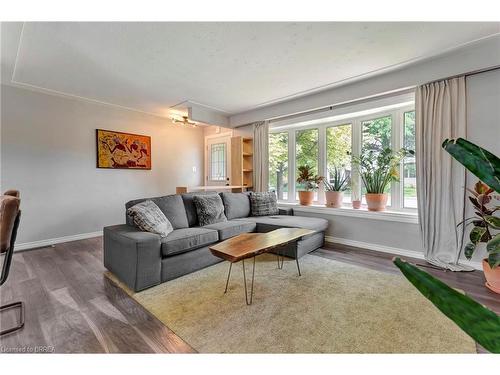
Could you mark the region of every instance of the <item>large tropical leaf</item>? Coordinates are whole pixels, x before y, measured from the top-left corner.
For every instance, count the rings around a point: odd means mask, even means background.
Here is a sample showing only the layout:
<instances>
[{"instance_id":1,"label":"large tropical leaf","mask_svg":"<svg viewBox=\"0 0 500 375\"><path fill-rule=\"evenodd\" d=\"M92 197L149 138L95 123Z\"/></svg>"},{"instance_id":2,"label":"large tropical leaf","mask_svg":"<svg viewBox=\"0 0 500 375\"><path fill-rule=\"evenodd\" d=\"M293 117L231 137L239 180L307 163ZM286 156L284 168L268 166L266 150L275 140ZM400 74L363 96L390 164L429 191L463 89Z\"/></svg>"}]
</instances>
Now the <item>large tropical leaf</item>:
<instances>
[{"instance_id":1,"label":"large tropical leaf","mask_svg":"<svg viewBox=\"0 0 500 375\"><path fill-rule=\"evenodd\" d=\"M445 140L441 146L452 156L482 181L498 193L500 193L500 159L490 152L462 138Z\"/></svg>"},{"instance_id":2,"label":"large tropical leaf","mask_svg":"<svg viewBox=\"0 0 500 375\"><path fill-rule=\"evenodd\" d=\"M425 272L399 258L394 258L393 262L410 282L443 313L460 327L464 331L487 350L493 353L500 353L500 316L475 301L469 297L451 288L444 283Z\"/></svg>"},{"instance_id":3,"label":"large tropical leaf","mask_svg":"<svg viewBox=\"0 0 500 375\"><path fill-rule=\"evenodd\" d=\"M500 266L500 233L498 233L487 243L488 261L489 264L491 268L494 268Z\"/></svg>"}]
</instances>

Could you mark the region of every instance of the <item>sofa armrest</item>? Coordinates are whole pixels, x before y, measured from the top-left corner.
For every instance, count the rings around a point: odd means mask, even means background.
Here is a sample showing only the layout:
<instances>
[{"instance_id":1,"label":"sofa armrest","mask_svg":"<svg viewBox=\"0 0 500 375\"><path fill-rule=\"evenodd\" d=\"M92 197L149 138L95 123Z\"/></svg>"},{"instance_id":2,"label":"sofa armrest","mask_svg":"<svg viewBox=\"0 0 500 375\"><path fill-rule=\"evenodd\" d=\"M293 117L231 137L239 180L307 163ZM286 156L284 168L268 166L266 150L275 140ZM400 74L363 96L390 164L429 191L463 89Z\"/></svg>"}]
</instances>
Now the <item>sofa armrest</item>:
<instances>
[{"instance_id":1,"label":"sofa armrest","mask_svg":"<svg viewBox=\"0 0 500 375\"><path fill-rule=\"evenodd\" d=\"M289 207L285 208L279 208L279 215L285 215L292 216L294 215L293 208Z\"/></svg>"},{"instance_id":2,"label":"sofa armrest","mask_svg":"<svg viewBox=\"0 0 500 375\"><path fill-rule=\"evenodd\" d=\"M157 234L141 231L134 227L125 224L105 227L103 232L104 238L104 264L106 268L114 274L132 290L137 291L159 284L161 281L161 237Z\"/></svg>"}]
</instances>

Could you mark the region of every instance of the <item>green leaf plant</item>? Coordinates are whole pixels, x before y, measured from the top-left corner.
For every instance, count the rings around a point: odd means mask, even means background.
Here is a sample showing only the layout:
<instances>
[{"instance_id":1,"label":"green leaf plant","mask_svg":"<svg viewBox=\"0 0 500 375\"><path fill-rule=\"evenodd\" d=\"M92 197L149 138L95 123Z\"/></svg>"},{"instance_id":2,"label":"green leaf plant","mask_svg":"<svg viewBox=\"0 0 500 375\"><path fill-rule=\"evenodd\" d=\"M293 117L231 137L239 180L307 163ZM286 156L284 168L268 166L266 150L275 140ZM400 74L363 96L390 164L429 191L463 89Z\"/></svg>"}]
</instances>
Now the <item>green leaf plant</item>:
<instances>
[{"instance_id":1,"label":"green leaf plant","mask_svg":"<svg viewBox=\"0 0 500 375\"><path fill-rule=\"evenodd\" d=\"M335 166L330 170L331 180L324 179L325 191L331 191L340 192L346 190L349 182L349 178L347 174L341 169Z\"/></svg>"},{"instance_id":2,"label":"green leaf plant","mask_svg":"<svg viewBox=\"0 0 500 375\"><path fill-rule=\"evenodd\" d=\"M398 258L394 258L393 262L401 271L406 278L427 298L444 314L453 321L465 332L486 349L493 353L500 353L500 317L492 311L465 295L448 286L444 283L416 267Z\"/></svg>"},{"instance_id":3,"label":"green leaf plant","mask_svg":"<svg viewBox=\"0 0 500 375\"><path fill-rule=\"evenodd\" d=\"M403 148L398 151L394 151L390 148L378 149L374 149L370 147L363 148L359 156L352 156L352 160L353 164L357 169L365 186L367 193L378 194L382 194L388 185L393 181L399 181L399 166L404 157L408 155L413 155L415 151L409 151Z\"/></svg>"},{"instance_id":4,"label":"green leaf plant","mask_svg":"<svg viewBox=\"0 0 500 375\"><path fill-rule=\"evenodd\" d=\"M494 214L500 210L500 206L489 206L493 199L498 200L498 196L493 195L493 191L500 195L500 160L497 156L486 150L462 138L443 141L442 147L454 158L481 180L476 183L474 190L466 189L473 195L468 198L474 207L474 211L477 216L471 218L467 218L464 222L459 224L467 225L472 223L474 227L471 232L469 237L470 241L465 248L465 256L470 259L476 248L479 243L487 243L486 248L488 255L488 262L491 268L497 268L500 264L500 224L500 219Z\"/></svg>"},{"instance_id":5,"label":"green leaf plant","mask_svg":"<svg viewBox=\"0 0 500 375\"><path fill-rule=\"evenodd\" d=\"M470 234L470 241L465 248L465 256L470 259L478 243L487 242L488 262L491 268L499 267L500 263L500 233L493 234L493 231L500 230L500 218L494 215L500 207L488 207L493 197L493 191L500 195L500 162L499 158L486 150L466 140L460 138L456 140L445 140L442 146L454 158L481 180L475 185L473 190L469 190L472 195L468 198L474 207L476 216L465 220L462 224L467 225L470 220L474 227ZM416 267L396 257L393 262L410 282L444 314L453 321L464 331L487 350L494 353L500 353L500 316L475 301L469 297L451 288L444 283Z\"/></svg>"},{"instance_id":6,"label":"green leaf plant","mask_svg":"<svg viewBox=\"0 0 500 375\"><path fill-rule=\"evenodd\" d=\"M320 182L323 181L324 177L313 174L313 168L308 165L303 165L298 167L298 174L297 181L299 184L303 184L305 191L312 191L317 189Z\"/></svg>"}]
</instances>

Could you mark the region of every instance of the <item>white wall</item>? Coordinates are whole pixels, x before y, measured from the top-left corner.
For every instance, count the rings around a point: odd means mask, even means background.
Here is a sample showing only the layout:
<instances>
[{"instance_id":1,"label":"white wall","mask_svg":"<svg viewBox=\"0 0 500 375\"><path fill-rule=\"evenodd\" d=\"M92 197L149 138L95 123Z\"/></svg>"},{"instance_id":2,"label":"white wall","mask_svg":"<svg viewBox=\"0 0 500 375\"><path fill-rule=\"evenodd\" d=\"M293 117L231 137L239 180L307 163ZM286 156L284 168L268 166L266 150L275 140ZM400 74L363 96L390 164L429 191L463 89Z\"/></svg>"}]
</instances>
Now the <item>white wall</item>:
<instances>
[{"instance_id":1,"label":"white wall","mask_svg":"<svg viewBox=\"0 0 500 375\"><path fill-rule=\"evenodd\" d=\"M21 190L22 204L22 217L17 243L19 244L99 231L105 226L124 222L124 203L130 199L175 193L176 185L198 185L202 182L203 164L203 130L176 126L165 119L122 109L64 97L49 95L10 86L1 85L1 189L15 188ZM108 129L152 136L152 170L112 170L96 168L95 128Z\"/></svg>"}]
</instances>

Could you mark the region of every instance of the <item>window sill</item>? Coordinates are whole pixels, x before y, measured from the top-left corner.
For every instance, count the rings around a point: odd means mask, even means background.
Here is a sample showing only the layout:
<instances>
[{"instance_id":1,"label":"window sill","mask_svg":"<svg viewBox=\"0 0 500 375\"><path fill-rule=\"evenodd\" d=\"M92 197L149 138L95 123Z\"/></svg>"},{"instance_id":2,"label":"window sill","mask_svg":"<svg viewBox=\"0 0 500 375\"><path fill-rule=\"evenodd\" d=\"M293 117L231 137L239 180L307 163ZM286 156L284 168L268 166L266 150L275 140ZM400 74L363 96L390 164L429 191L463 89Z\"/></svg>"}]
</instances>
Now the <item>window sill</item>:
<instances>
[{"instance_id":1,"label":"window sill","mask_svg":"<svg viewBox=\"0 0 500 375\"><path fill-rule=\"evenodd\" d=\"M334 208L326 207L323 205L319 205L303 206L296 203L278 202L278 206L282 208L293 208L294 212L298 212L317 213L322 215L343 216L377 220L389 221L414 224L418 224L418 215L416 212L396 211L391 211L389 210L380 212L368 211L366 208L354 209L350 207Z\"/></svg>"}]
</instances>

